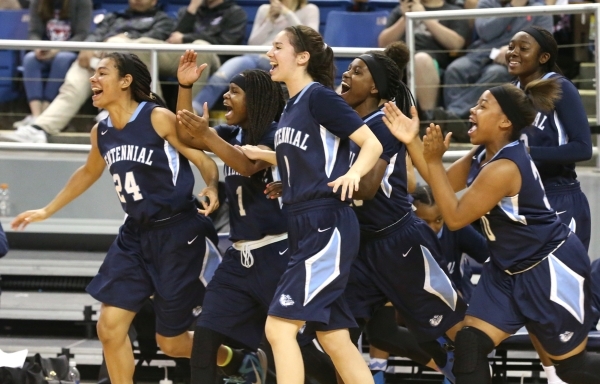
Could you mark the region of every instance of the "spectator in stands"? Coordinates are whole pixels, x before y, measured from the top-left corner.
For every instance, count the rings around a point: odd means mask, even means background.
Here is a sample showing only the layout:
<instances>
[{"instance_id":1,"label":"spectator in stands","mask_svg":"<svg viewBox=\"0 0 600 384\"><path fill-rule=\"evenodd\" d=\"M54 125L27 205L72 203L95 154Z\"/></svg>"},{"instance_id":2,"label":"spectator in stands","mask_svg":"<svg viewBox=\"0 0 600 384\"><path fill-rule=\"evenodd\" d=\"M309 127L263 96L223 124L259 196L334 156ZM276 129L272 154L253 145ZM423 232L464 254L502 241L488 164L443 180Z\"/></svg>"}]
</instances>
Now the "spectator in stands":
<instances>
[{"instance_id":1,"label":"spectator in stands","mask_svg":"<svg viewBox=\"0 0 600 384\"><path fill-rule=\"evenodd\" d=\"M36 119L35 124L19 126L16 131L0 135L0 141L6 141L36 143L47 143L47 135L57 134L64 129L86 100L91 96L92 92L88 81L98 61L99 53L92 51L81 51L77 59L68 70L65 77L65 81L61 87L57 96L50 104ZM156 0L129 0L129 7L123 12L109 13L91 34L86 37L85 42L97 42L117 40L123 37L137 38L146 37L157 39L167 39L174 27L174 21L165 13L156 8Z\"/></svg>"},{"instance_id":2,"label":"spectator in stands","mask_svg":"<svg viewBox=\"0 0 600 384\"><path fill-rule=\"evenodd\" d=\"M511 77L506 67L505 56L507 45L514 33L528 26L536 25L551 31L553 23L552 16L544 15L535 16L478 18L475 22L475 30L478 37L468 48L470 52L452 62L444 73L444 88L443 95L445 110L439 110L436 116L436 120L452 121L456 124L446 124L441 128L453 132L453 137L459 141L468 142L467 126L459 121L468 117L470 108L474 106L484 90L494 85L510 81ZM540 6L545 4L540 0L480 0L477 7L480 9L505 7Z\"/></svg>"},{"instance_id":3,"label":"spectator in stands","mask_svg":"<svg viewBox=\"0 0 600 384\"><path fill-rule=\"evenodd\" d=\"M36 117L42 113L56 96L68 70L77 57L77 52L54 49L36 49L27 53L23 60L23 80L31 114L21 121L14 123L15 127L34 123ZM92 16L92 4L90 0L64 0L60 2L52 0L33 0L30 5L29 40L69 41L83 41L89 33Z\"/></svg>"},{"instance_id":4,"label":"spectator in stands","mask_svg":"<svg viewBox=\"0 0 600 384\"><path fill-rule=\"evenodd\" d=\"M354 0L346 6L346 11L351 12L370 12L375 11L375 7L370 4L368 0Z\"/></svg>"},{"instance_id":5,"label":"spectator in stands","mask_svg":"<svg viewBox=\"0 0 600 384\"><path fill-rule=\"evenodd\" d=\"M269 4L264 4L259 7L256 15L248 42L249 45L269 45L277 34L288 26L305 25L318 31L320 19L318 6L312 4L308 4L306 0L271 0ZM202 112L204 103L208 103L208 108L212 109L229 87L229 81L236 75L248 69L261 69L267 71L271 68L270 61L266 54L249 54L230 58L210 78L207 84L194 99L193 106L195 111Z\"/></svg>"},{"instance_id":6,"label":"spectator in stands","mask_svg":"<svg viewBox=\"0 0 600 384\"><path fill-rule=\"evenodd\" d=\"M431 19L415 22L415 73L416 95L419 107L424 113L425 120L431 120L437 117L434 113L438 104L440 80L443 71L450 63L452 59L449 53L462 49L471 33L468 20L440 20ZM378 42L380 47L385 47L390 43L404 38L406 21L404 16L406 12L457 10L461 8L448 3L444 0L401 0L399 5L393 9L388 19L386 28L380 33Z\"/></svg>"},{"instance_id":7,"label":"spectator in stands","mask_svg":"<svg viewBox=\"0 0 600 384\"><path fill-rule=\"evenodd\" d=\"M19 10L23 8L21 6L18 0L0 0L0 10Z\"/></svg>"},{"instance_id":8,"label":"spectator in stands","mask_svg":"<svg viewBox=\"0 0 600 384\"><path fill-rule=\"evenodd\" d=\"M575 163L592 158L592 140L586 112L577 89L573 83L563 76L557 64L558 46L552 34L544 29L537 27L528 27L516 33L509 43L505 59L508 64L508 72L517 78L516 85L523 88L531 81L542 78L556 78L561 86L562 96L555 104L553 111L539 111L533 124L523 129L521 139L525 141L531 157L535 163L551 206L557 211L562 222L575 232L588 250L591 236L591 214L588 200L580 187L575 168Z\"/></svg>"},{"instance_id":9,"label":"spectator in stands","mask_svg":"<svg viewBox=\"0 0 600 384\"><path fill-rule=\"evenodd\" d=\"M190 0L189 6L180 8L178 15L178 19L175 27L165 42L161 39L149 37L144 37L133 41L121 38L125 42L161 44L188 44L205 45L209 44L218 45L238 45L243 43L247 21L247 16L244 10L232 0ZM198 64L207 63L209 68L204 71L200 79L193 85L192 94L196 95L203 87L209 75L218 69L221 63L219 56L213 53L203 52L198 52ZM181 52L159 52L158 57L159 74L163 76L176 77ZM136 52L140 58L146 65L150 65L150 52Z\"/></svg>"}]
</instances>

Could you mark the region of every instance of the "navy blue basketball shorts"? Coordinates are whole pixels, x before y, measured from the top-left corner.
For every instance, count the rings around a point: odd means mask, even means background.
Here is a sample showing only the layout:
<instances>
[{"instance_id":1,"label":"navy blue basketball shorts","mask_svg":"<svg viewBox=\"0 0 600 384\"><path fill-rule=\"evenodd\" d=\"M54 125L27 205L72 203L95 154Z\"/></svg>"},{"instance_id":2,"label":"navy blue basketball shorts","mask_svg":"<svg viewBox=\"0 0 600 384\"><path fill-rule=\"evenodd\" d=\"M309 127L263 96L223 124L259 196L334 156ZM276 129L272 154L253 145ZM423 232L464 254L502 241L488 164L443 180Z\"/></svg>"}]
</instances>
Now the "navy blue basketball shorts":
<instances>
[{"instance_id":1,"label":"navy blue basketball shorts","mask_svg":"<svg viewBox=\"0 0 600 384\"><path fill-rule=\"evenodd\" d=\"M287 268L280 281L270 306L269 315L292 320L302 320L315 323L310 326L316 331L324 331L357 327L352 314L343 296L352 264L357 254L359 243L359 226L355 214L349 205L335 199L320 199L292 205L288 207L288 234L290 258Z\"/></svg>"},{"instance_id":2,"label":"navy blue basketball shorts","mask_svg":"<svg viewBox=\"0 0 600 384\"><path fill-rule=\"evenodd\" d=\"M149 228L142 228L131 219L127 219L120 229L117 237L111 246L99 271L86 289L89 294L102 303L138 313L146 299L152 296L156 315L156 333L166 337L171 337L179 335L186 331L193 322L198 314L204 296L205 288L203 283L215 267L213 262L204 262L213 258L208 256L216 249L213 244L218 244L218 237L210 219L194 211L183 213ZM213 243L207 246L209 240Z\"/></svg>"},{"instance_id":3,"label":"navy blue basketball shorts","mask_svg":"<svg viewBox=\"0 0 600 384\"><path fill-rule=\"evenodd\" d=\"M521 273L510 275L498 267L491 261L484 264L481 277L471 300L466 314L480 319L511 335L523 326L527 327L528 331L537 337L546 351L552 355L558 356L568 353L584 341L591 327L593 315L591 307L590 265L587 253L577 236L571 235L564 242L537 265Z\"/></svg>"},{"instance_id":4,"label":"navy blue basketball shorts","mask_svg":"<svg viewBox=\"0 0 600 384\"><path fill-rule=\"evenodd\" d=\"M446 271L439 242L434 232L411 212L405 217L394 225L374 234L363 234L358 258L353 267L346 294L348 302L356 318L369 319L375 310L390 301L403 317L406 325L419 341L433 340L445 334L447 330L463 320L467 306L457 292Z\"/></svg>"},{"instance_id":5,"label":"navy blue basketball shorts","mask_svg":"<svg viewBox=\"0 0 600 384\"><path fill-rule=\"evenodd\" d=\"M268 236L261 240L246 243L265 243L265 245L252 249L238 250L232 247L227 250L221 264L207 287L202 310L197 325L216 331L242 344L252 350L256 350L260 344L264 331L269 306L274 296L278 283L288 264L289 256L287 236L283 235ZM269 243L269 239L275 240Z\"/></svg>"},{"instance_id":6,"label":"navy blue basketball shorts","mask_svg":"<svg viewBox=\"0 0 600 384\"><path fill-rule=\"evenodd\" d=\"M581 189L579 181L569 185L549 186L545 187L547 198L552 208L555 209L562 223L568 226L579 238L583 244L586 250L589 250L589 246L591 234L591 212L587 198Z\"/></svg>"}]
</instances>

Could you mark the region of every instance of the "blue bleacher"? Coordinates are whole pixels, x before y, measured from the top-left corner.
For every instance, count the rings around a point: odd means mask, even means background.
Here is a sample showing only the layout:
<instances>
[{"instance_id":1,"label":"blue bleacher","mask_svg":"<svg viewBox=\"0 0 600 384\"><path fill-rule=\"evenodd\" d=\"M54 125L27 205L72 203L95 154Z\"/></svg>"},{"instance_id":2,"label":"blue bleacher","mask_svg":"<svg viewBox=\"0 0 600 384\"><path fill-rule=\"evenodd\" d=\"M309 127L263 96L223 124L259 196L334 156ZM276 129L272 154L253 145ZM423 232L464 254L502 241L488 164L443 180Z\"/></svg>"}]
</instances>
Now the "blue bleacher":
<instances>
[{"instance_id":1,"label":"blue bleacher","mask_svg":"<svg viewBox=\"0 0 600 384\"><path fill-rule=\"evenodd\" d=\"M324 39L327 44L334 47L378 47L377 41L379 34L386 26L388 14L387 10L380 11L359 13L360 12L330 11L327 18ZM336 59L336 65L337 69L335 83L339 85L343 72L347 70L349 63L353 60L350 58Z\"/></svg>"}]
</instances>

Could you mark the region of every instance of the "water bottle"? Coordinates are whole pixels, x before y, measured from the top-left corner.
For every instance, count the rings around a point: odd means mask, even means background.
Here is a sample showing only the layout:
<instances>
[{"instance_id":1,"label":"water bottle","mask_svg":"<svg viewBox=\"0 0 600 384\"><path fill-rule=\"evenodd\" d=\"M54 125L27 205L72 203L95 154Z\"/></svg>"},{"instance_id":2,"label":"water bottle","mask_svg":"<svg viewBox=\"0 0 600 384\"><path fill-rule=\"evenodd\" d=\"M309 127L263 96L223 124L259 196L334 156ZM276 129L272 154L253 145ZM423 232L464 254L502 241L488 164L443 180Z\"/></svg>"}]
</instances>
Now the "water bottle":
<instances>
[{"instance_id":1,"label":"water bottle","mask_svg":"<svg viewBox=\"0 0 600 384\"><path fill-rule=\"evenodd\" d=\"M4 183L0 185L0 217L6 217L10 216L10 208L9 193L8 184Z\"/></svg>"},{"instance_id":2,"label":"water bottle","mask_svg":"<svg viewBox=\"0 0 600 384\"><path fill-rule=\"evenodd\" d=\"M75 384L80 384L81 378L80 374L76 366L76 361L70 359L69 364L69 371L67 376L67 380L72 382Z\"/></svg>"}]
</instances>

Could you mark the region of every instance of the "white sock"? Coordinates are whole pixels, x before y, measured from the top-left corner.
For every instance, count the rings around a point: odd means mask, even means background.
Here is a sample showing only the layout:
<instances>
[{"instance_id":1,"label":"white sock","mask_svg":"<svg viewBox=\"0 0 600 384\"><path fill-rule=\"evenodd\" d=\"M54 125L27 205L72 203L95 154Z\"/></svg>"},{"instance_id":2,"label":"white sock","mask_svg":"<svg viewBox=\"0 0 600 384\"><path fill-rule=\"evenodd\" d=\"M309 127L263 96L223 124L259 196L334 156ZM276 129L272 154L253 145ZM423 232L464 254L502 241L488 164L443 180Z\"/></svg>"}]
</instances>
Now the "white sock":
<instances>
[{"instance_id":1,"label":"white sock","mask_svg":"<svg viewBox=\"0 0 600 384\"><path fill-rule=\"evenodd\" d=\"M554 366L543 366L542 364L542 366L547 377L547 380L548 384L566 384L565 382L560 379L556 373L556 370Z\"/></svg>"},{"instance_id":2,"label":"white sock","mask_svg":"<svg viewBox=\"0 0 600 384\"><path fill-rule=\"evenodd\" d=\"M375 358L370 358L369 365L369 369L372 371L383 371L385 372L387 368L387 359Z\"/></svg>"}]
</instances>

